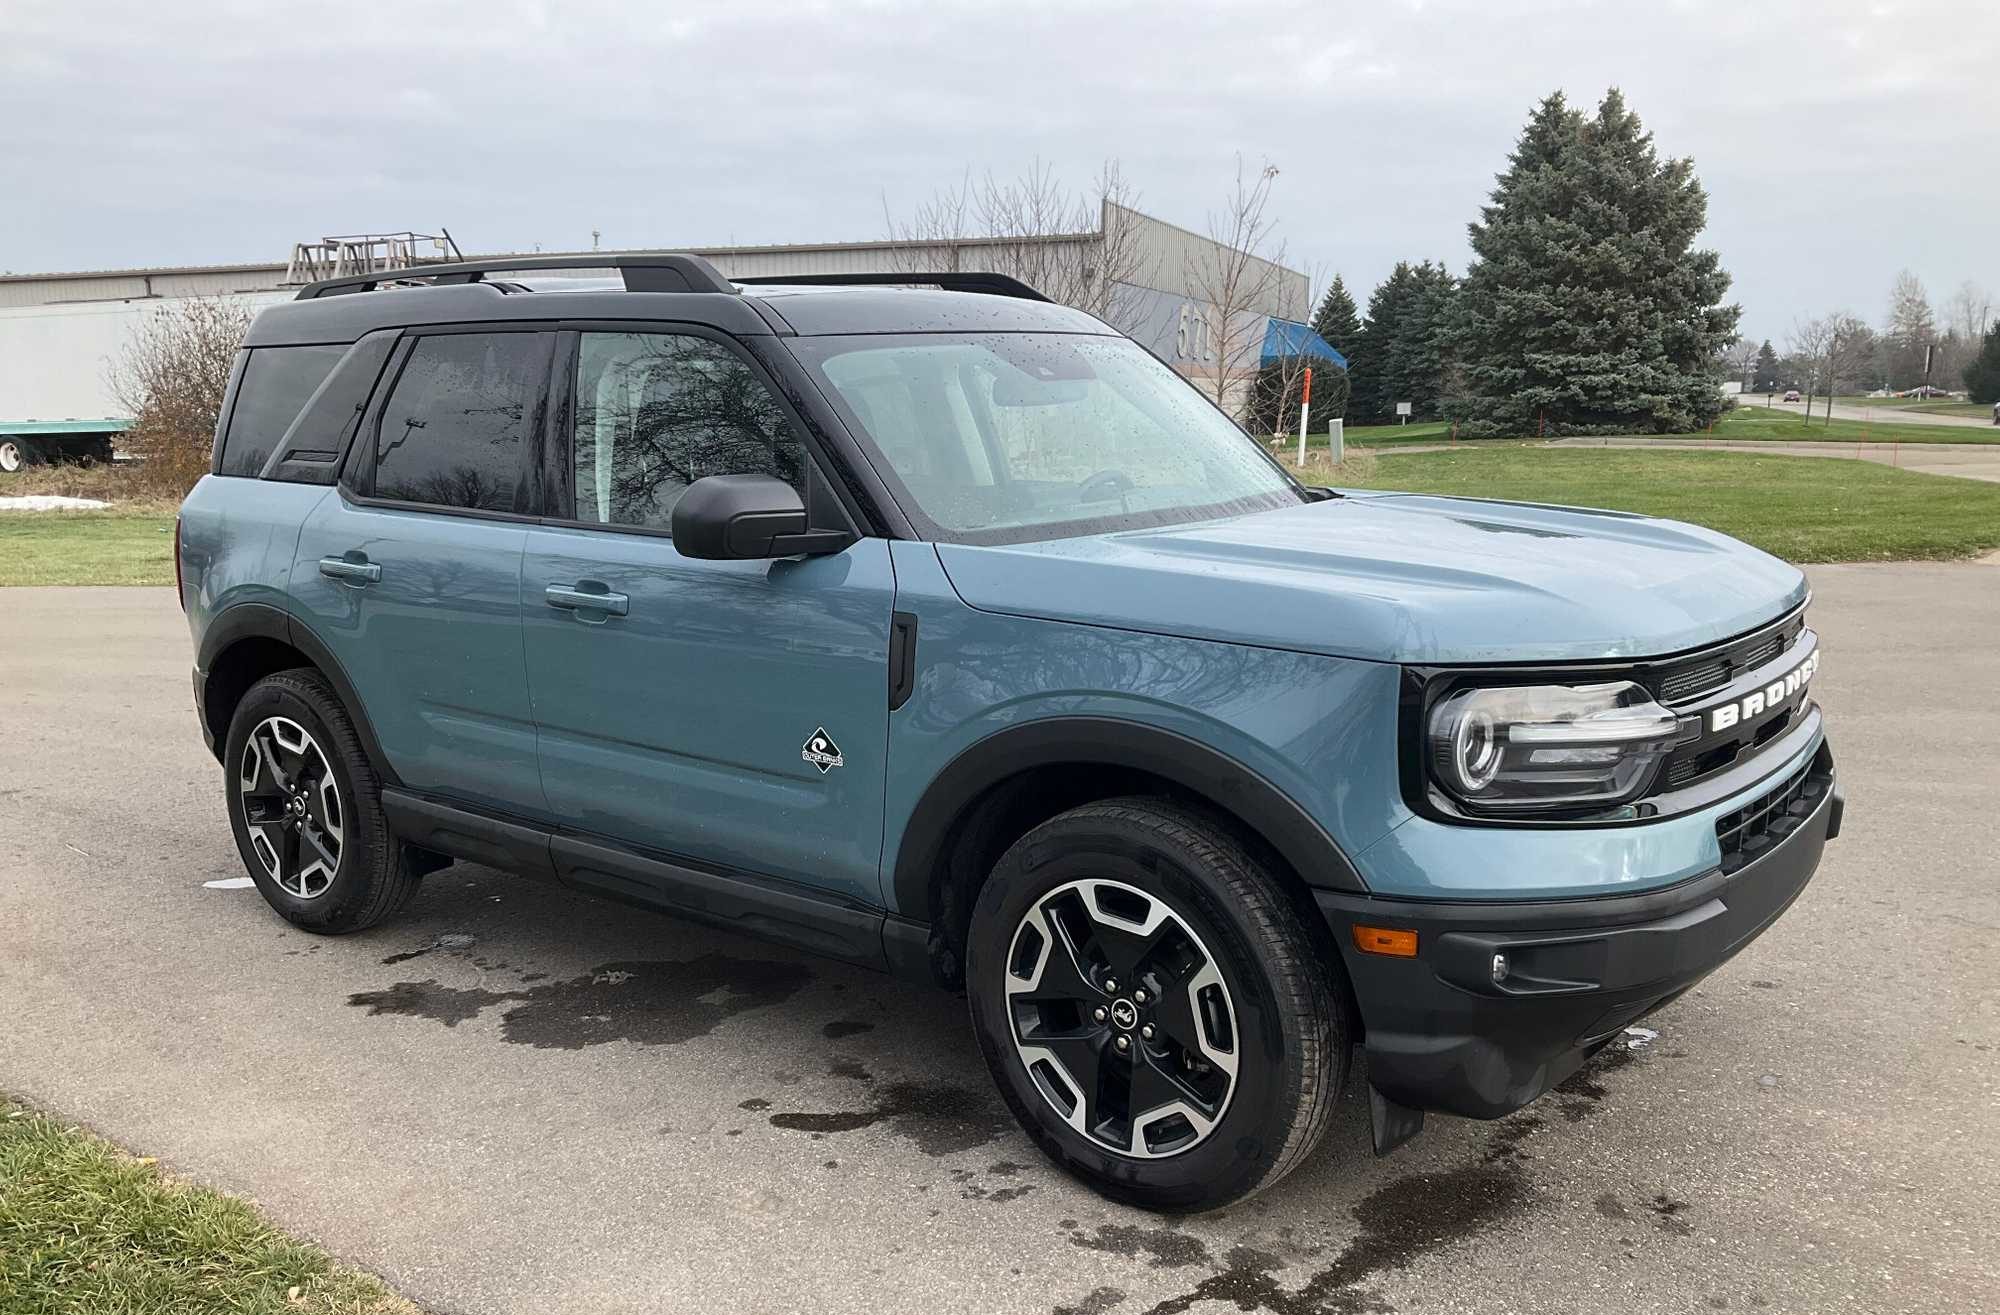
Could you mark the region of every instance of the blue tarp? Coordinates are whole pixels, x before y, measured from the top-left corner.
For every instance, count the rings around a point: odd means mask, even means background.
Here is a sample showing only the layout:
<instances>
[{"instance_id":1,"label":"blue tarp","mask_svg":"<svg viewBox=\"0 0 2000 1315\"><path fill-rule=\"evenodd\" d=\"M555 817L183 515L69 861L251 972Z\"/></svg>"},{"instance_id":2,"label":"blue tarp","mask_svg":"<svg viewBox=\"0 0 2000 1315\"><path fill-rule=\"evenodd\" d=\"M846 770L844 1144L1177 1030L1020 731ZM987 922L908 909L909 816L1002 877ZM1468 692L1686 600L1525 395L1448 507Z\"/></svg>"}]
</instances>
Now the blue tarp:
<instances>
[{"instance_id":1,"label":"blue tarp","mask_svg":"<svg viewBox=\"0 0 2000 1315\"><path fill-rule=\"evenodd\" d=\"M1344 370L1348 368L1347 359L1308 325L1280 320L1274 317L1269 320L1260 363L1268 363L1283 357L1309 356L1327 360Z\"/></svg>"}]
</instances>

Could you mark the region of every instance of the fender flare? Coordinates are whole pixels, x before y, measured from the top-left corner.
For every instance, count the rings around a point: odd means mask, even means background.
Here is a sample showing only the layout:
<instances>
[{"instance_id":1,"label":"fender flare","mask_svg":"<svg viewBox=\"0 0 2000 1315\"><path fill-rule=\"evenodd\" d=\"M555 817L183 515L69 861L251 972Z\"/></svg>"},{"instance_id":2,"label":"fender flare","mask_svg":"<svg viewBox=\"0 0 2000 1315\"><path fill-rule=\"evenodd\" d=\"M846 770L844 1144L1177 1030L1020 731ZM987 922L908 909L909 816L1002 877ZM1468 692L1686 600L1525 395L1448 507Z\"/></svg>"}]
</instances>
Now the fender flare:
<instances>
[{"instance_id":1,"label":"fender flare","mask_svg":"<svg viewBox=\"0 0 2000 1315\"><path fill-rule=\"evenodd\" d=\"M202 683L204 718L208 717L208 688L217 662L230 648L247 639L268 639L281 642L303 654L333 687L353 723L365 753L384 784L397 785L401 781L388 762L357 691L330 647L310 628L285 611L265 603L243 602L224 608L205 627L197 658L197 670ZM222 754L219 735L214 752Z\"/></svg>"},{"instance_id":2,"label":"fender flare","mask_svg":"<svg viewBox=\"0 0 2000 1315\"><path fill-rule=\"evenodd\" d=\"M895 907L901 917L935 922L931 887L956 824L989 789L1019 772L1045 766L1099 765L1140 770L1165 779L1238 818L1262 836L1310 886L1359 893L1367 888L1339 844L1293 799L1256 772L1231 757L1179 733L1124 719L1065 715L1038 720L995 732L964 749L931 781L905 824L892 876Z\"/></svg>"}]
</instances>

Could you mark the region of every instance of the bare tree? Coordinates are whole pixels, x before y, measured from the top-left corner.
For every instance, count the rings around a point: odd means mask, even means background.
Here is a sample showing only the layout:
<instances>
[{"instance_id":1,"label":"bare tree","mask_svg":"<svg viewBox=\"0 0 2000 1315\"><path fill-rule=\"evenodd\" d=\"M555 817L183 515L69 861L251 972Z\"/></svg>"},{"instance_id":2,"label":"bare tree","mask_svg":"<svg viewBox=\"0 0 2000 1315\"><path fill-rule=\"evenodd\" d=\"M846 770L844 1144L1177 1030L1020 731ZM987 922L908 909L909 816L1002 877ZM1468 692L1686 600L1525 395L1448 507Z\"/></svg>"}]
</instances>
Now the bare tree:
<instances>
[{"instance_id":1,"label":"bare tree","mask_svg":"<svg viewBox=\"0 0 2000 1315\"><path fill-rule=\"evenodd\" d=\"M913 274L972 271L1001 273L1021 280L1055 301L1086 311L1120 328L1130 329L1141 291L1153 274L1138 227L1126 217L1138 204L1138 193L1125 181L1115 160L1105 161L1089 188L1074 191L1057 178L1052 167L1037 160L1025 174L1005 181L990 173L976 182L968 172L956 188L941 190L903 222L884 211L890 238L902 245L894 255L899 271Z\"/></svg>"},{"instance_id":2,"label":"bare tree","mask_svg":"<svg viewBox=\"0 0 2000 1315\"><path fill-rule=\"evenodd\" d=\"M1889 353L1890 387L1905 388L1922 381L1926 351L1937 337L1937 327L1924 285L1912 271L1905 269L1898 273L1893 284L1885 333Z\"/></svg>"},{"instance_id":3,"label":"bare tree","mask_svg":"<svg viewBox=\"0 0 2000 1315\"><path fill-rule=\"evenodd\" d=\"M122 444L142 459L145 482L164 492L186 492L209 467L214 438L234 359L254 316L251 307L225 298L190 298L162 305L145 316L107 366L106 379L111 391L135 421Z\"/></svg>"},{"instance_id":4,"label":"bare tree","mask_svg":"<svg viewBox=\"0 0 2000 1315\"><path fill-rule=\"evenodd\" d=\"M1946 387L1957 387L1964 369L1979 352L1984 334L1999 312L1993 293L1971 280L1965 280L1944 305L1943 332L1939 340L1939 359L1934 363L1933 380L1946 381Z\"/></svg>"},{"instance_id":5,"label":"bare tree","mask_svg":"<svg viewBox=\"0 0 2000 1315\"><path fill-rule=\"evenodd\" d=\"M1286 351L1275 357L1269 368L1269 378L1263 380L1259 387L1274 388L1280 401L1275 414L1274 437L1286 437L1290 432L1290 425L1296 414L1296 407L1304 391L1306 371L1313 370L1318 377L1332 367L1330 363L1308 355ZM1323 264L1315 263L1307 268L1307 306L1317 305L1331 276L1325 275ZM1258 371L1263 374L1264 368L1260 362Z\"/></svg>"},{"instance_id":6,"label":"bare tree","mask_svg":"<svg viewBox=\"0 0 2000 1315\"><path fill-rule=\"evenodd\" d=\"M1723 352L1723 362L1730 376L1741 381L1744 393L1750 392L1753 373L1760 343L1739 336Z\"/></svg>"},{"instance_id":7,"label":"bare tree","mask_svg":"<svg viewBox=\"0 0 2000 1315\"><path fill-rule=\"evenodd\" d=\"M1239 154L1235 181L1220 210L1210 213L1206 229L1211 242L1188 252L1186 274L1187 286L1207 303L1213 391L1218 403L1227 407L1231 381L1242 373L1246 357L1260 346L1264 315L1276 313L1288 318L1303 318L1305 308L1282 305L1286 284L1285 247L1268 212L1272 186L1280 171L1267 161L1253 178L1247 177Z\"/></svg>"},{"instance_id":8,"label":"bare tree","mask_svg":"<svg viewBox=\"0 0 2000 1315\"><path fill-rule=\"evenodd\" d=\"M1786 339L1789 353L1807 372L1805 413L1810 418L1816 396L1825 396L1830 422L1832 401L1842 380L1852 380L1868 367L1874 355L1874 338L1867 325L1849 312L1838 311L1823 316L1797 319Z\"/></svg>"}]
</instances>

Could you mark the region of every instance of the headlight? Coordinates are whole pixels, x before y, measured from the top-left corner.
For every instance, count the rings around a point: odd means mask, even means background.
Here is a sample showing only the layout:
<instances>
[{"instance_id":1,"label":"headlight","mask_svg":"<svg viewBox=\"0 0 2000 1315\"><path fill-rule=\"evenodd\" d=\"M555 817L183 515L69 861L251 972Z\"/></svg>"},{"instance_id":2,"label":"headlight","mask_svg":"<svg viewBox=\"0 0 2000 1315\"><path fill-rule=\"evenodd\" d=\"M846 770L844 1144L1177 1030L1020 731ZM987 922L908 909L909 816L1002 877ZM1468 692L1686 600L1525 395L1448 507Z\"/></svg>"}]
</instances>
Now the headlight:
<instances>
[{"instance_id":1,"label":"headlight","mask_svg":"<svg viewBox=\"0 0 2000 1315\"><path fill-rule=\"evenodd\" d=\"M1511 815L1622 804L1643 795L1678 739L1678 720L1639 685L1623 681L1585 686L1554 685L1465 689L1446 697L1430 711L1427 752L1434 778L1471 812Z\"/></svg>"}]
</instances>

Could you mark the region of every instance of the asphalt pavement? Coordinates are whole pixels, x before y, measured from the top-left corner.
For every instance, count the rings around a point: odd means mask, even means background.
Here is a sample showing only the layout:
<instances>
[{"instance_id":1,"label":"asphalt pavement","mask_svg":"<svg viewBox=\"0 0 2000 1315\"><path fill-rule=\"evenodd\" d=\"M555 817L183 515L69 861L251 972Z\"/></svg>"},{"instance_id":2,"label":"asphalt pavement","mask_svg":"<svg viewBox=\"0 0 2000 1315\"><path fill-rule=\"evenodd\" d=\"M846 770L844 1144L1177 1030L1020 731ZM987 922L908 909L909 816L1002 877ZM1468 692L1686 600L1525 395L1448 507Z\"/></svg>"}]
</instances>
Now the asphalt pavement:
<instances>
[{"instance_id":1,"label":"asphalt pavement","mask_svg":"<svg viewBox=\"0 0 2000 1315\"><path fill-rule=\"evenodd\" d=\"M1898 407L1847 404L1836 401L1831 405L1831 418L1868 423L1954 427L1993 428L1991 415L1969 416L1935 414ZM1809 410L1805 402L1790 403L1774 399L1768 403L1769 408L1800 416L1827 417L1829 408L1825 398L1815 398ZM1738 403L1745 407L1763 407L1768 404L1762 395L1743 395Z\"/></svg>"},{"instance_id":2,"label":"asphalt pavement","mask_svg":"<svg viewBox=\"0 0 2000 1315\"><path fill-rule=\"evenodd\" d=\"M1609 447L1664 448L1727 451L1764 455L1859 460L1916 472L2000 482L2000 444L1867 441L1788 442L1699 438L1661 438L1638 436L1587 436L1549 440L1550 447ZM1382 449L1382 456L1419 448Z\"/></svg>"},{"instance_id":3,"label":"asphalt pavement","mask_svg":"<svg viewBox=\"0 0 2000 1315\"><path fill-rule=\"evenodd\" d=\"M1996 894L2000 717L2000 565L1821 566L1812 571L1827 661L1814 686L1828 710L1850 800L1846 831L1797 905L1757 943L1549 1098L1498 1124L1442 1120L1387 1160L1371 1158L1360 1101L1349 1100L1321 1152L1278 1188L1225 1212L1173 1221L1108 1204L1045 1165L993 1096L958 998L471 866L435 874L400 921L345 939L291 931L239 879L217 766L202 747L189 706L189 637L168 589L0 591L0 1089L80 1120L181 1174L251 1196L278 1220L442 1312L578 1315L588 1312L1400 1312L1983 1311L2000 1310L2000 894Z\"/></svg>"}]
</instances>

